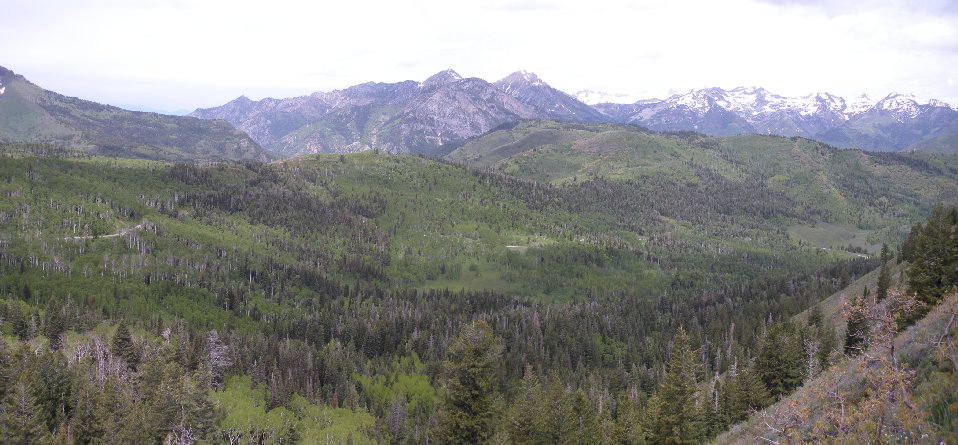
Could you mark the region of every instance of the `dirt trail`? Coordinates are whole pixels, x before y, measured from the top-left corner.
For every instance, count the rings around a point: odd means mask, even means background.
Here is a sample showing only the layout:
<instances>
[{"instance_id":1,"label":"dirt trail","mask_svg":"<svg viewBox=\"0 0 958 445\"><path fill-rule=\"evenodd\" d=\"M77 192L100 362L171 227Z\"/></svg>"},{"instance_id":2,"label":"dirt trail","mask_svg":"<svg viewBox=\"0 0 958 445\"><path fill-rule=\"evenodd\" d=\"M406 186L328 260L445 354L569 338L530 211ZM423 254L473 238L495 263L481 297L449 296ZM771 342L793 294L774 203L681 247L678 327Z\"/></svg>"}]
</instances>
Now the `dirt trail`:
<instances>
[{"instance_id":1,"label":"dirt trail","mask_svg":"<svg viewBox=\"0 0 958 445\"><path fill-rule=\"evenodd\" d=\"M141 223L131 228L125 228L116 233L98 236L98 238L108 238L121 236L129 233L136 230L142 229L144 223ZM92 239L95 237L92 235L85 236L67 237L61 238L64 240L77 240Z\"/></svg>"}]
</instances>

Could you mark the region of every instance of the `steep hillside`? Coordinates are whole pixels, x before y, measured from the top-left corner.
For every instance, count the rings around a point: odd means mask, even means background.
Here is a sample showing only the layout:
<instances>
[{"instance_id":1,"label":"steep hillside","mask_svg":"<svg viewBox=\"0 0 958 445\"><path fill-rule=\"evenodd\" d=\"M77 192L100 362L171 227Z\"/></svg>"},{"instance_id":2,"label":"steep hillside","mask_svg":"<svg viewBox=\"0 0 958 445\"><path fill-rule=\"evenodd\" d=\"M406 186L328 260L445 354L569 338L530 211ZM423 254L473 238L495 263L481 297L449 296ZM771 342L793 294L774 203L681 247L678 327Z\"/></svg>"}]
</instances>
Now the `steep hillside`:
<instances>
[{"instance_id":1,"label":"steep hillside","mask_svg":"<svg viewBox=\"0 0 958 445\"><path fill-rule=\"evenodd\" d=\"M894 325L894 310L879 303L866 309L876 317L869 349L861 356L844 358L780 402L754 414L747 420L717 438L714 443L725 444L784 440L790 443L821 443L829 439L841 443L888 442L905 443L950 443L956 439L954 413L958 384L952 361L958 358L958 326L954 323L958 310L958 294L952 293L915 325L900 333ZM899 292L891 297L905 298Z\"/></svg>"},{"instance_id":2,"label":"steep hillside","mask_svg":"<svg viewBox=\"0 0 958 445\"><path fill-rule=\"evenodd\" d=\"M266 161L273 156L248 137L225 122L131 111L66 96L42 89L9 70L0 68L0 142L35 142L55 144L88 153L121 157L183 161L194 160L233 160Z\"/></svg>"}]
</instances>

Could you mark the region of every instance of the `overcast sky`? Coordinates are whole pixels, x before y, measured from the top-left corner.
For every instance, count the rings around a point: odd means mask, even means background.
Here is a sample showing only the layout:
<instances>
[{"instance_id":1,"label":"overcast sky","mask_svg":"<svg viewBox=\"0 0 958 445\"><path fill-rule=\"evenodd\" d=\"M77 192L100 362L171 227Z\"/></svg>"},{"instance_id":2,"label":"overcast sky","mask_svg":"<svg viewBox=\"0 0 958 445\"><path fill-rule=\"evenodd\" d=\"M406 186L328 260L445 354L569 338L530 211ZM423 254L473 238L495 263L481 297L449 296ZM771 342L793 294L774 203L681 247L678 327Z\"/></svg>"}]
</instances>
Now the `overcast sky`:
<instances>
[{"instance_id":1,"label":"overcast sky","mask_svg":"<svg viewBox=\"0 0 958 445\"><path fill-rule=\"evenodd\" d=\"M432 1L421 2L345 0L301 2L228 0L166 1L138 0L0 0L0 63L45 88L73 96L122 106L173 111L220 105L243 94L253 99L293 96L342 88L368 81L421 80L447 67L463 75L493 81L521 68L534 72L554 87L570 93L585 89L663 97L670 92L705 87L761 86L778 94L797 96L824 90L850 98L863 93L880 97L894 90L958 103L958 0L862 1L852 0L608 1L604 0Z\"/></svg>"}]
</instances>

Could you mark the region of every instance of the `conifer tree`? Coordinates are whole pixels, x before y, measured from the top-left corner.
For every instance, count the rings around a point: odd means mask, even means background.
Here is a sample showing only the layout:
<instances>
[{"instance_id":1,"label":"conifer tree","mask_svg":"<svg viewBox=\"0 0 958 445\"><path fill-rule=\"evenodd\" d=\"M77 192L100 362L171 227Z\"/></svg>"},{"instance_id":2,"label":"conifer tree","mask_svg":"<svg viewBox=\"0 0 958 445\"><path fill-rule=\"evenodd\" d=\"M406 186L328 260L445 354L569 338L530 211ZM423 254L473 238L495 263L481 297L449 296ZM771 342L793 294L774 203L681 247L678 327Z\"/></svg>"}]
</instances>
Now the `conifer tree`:
<instances>
[{"instance_id":1,"label":"conifer tree","mask_svg":"<svg viewBox=\"0 0 958 445\"><path fill-rule=\"evenodd\" d=\"M891 276L888 267L887 263L883 262L881 266L878 278L876 293L876 297L878 301L882 301L887 295L889 289L891 285Z\"/></svg>"},{"instance_id":2,"label":"conifer tree","mask_svg":"<svg viewBox=\"0 0 958 445\"><path fill-rule=\"evenodd\" d=\"M16 379L16 372L13 365L13 358L7 348L7 343L5 340L0 342L0 401L3 400L8 391L11 391Z\"/></svg>"},{"instance_id":3,"label":"conifer tree","mask_svg":"<svg viewBox=\"0 0 958 445\"><path fill-rule=\"evenodd\" d=\"M91 383L82 378L78 378L76 382L75 396L72 404L74 408L72 414L70 421L70 430L76 444L87 444L101 437L104 433L100 420L98 410L100 405L97 388Z\"/></svg>"},{"instance_id":4,"label":"conifer tree","mask_svg":"<svg viewBox=\"0 0 958 445\"><path fill-rule=\"evenodd\" d=\"M848 317L844 348L845 355L857 355L863 352L869 332L869 328L866 309L867 287L864 292L865 295L857 297L850 308Z\"/></svg>"},{"instance_id":5,"label":"conifer tree","mask_svg":"<svg viewBox=\"0 0 958 445\"><path fill-rule=\"evenodd\" d=\"M892 254L890 248L887 243L883 243L880 255L880 259L883 264L886 263L892 259Z\"/></svg>"},{"instance_id":6,"label":"conifer tree","mask_svg":"<svg viewBox=\"0 0 958 445\"><path fill-rule=\"evenodd\" d=\"M560 443L572 436L573 426L570 420L573 416L571 409L571 400L569 394L556 373L553 373L550 377L547 392L546 390L545 399L542 403L544 407L543 421L544 425L542 426L544 439L545 443Z\"/></svg>"},{"instance_id":7,"label":"conifer tree","mask_svg":"<svg viewBox=\"0 0 958 445\"><path fill-rule=\"evenodd\" d=\"M60 308L55 298L50 298L46 310L42 333L49 339L50 349L54 351L58 350L61 346L61 341L60 336L64 329L63 319L60 312Z\"/></svg>"},{"instance_id":8,"label":"conifer tree","mask_svg":"<svg viewBox=\"0 0 958 445\"><path fill-rule=\"evenodd\" d=\"M908 271L909 281L909 290L917 293L919 300L927 305L926 311L941 299L946 291L950 290L951 286L958 284L958 271L955 266L958 262L958 239L954 233L951 218L943 206L939 203L934 209L932 214L917 237Z\"/></svg>"},{"instance_id":9,"label":"conifer tree","mask_svg":"<svg viewBox=\"0 0 958 445\"><path fill-rule=\"evenodd\" d=\"M778 322L769 327L760 352L756 360L757 372L771 396L777 398L789 392L800 385L803 379L803 371L804 355L803 351L804 335L789 322Z\"/></svg>"},{"instance_id":10,"label":"conifer tree","mask_svg":"<svg viewBox=\"0 0 958 445\"><path fill-rule=\"evenodd\" d=\"M21 340L25 339L27 332L27 324L26 319L21 310L19 301L11 299L8 303L8 317L12 326L14 334Z\"/></svg>"},{"instance_id":11,"label":"conifer tree","mask_svg":"<svg viewBox=\"0 0 958 445\"><path fill-rule=\"evenodd\" d=\"M689 338L681 326L675 336L670 358L666 366L666 374L659 390L657 417L650 430L650 438L653 443L672 445L699 444L704 438L701 411L697 398L697 376L701 365L697 359L697 354L691 350Z\"/></svg>"},{"instance_id":12,"label":"conifer tree","mask_svg":"<svg viewBox=\"0 0 958 445\"><path fill-rule=\"evenodd\" d=\"M616 419L617 437L619 443L630 445L642 445L646 444L645 430L644 427L646 419L641 404L641 400L633 400L632 396L627 393L622 393L617 399ZM640 392L639 395L645 394Z\"/></svg>"},{"instance_id":13,"label":"conifer tree","mask_svg":"<svg viewBox=\"0 0 958 445\"><path fill-rule=\"evenodd\" d=\"M570 421L572 426L569 437L562 441L564 443L585 444L598 442L598 433L597 416L589 401L581 391L578 391L571 397L569 410L571 414Z\"/></svg>"},{"instance_id":14,"label":"conifer tree","mask_svg":"<svg viewBox=\"0 0 958 445\"><path fill-rule=\"evenodd\" d=\"M72 401L72 381L67 362L63 354L57 353L45 352L33 359L33 366L38 385L37 389L34 393L37 405L40 407L47 422L46 426L49 431L53 431L62 423L66 421L69 414Z\"/></svg>"},{"instance_id":15,"label":"conifer tree","mask_svg":"<svg viewBox=\"0 0 958 445\"><path fill-rule=\"evenodd\" d=\"M729 385L729 416L732 423L740 422L746 419L752 410L758 410L767 406L771 401L771 397L764 383L760 377L753 362L749 362L746 366L740 367L736 376Z\"/></svg>"},{"instance_id":16,"label":"conifer tree","mask_svg":"<svg viewBox=\"0 0 958 445\"><path fill-rule=\"evenodd\" d=\"M727 404L723 403L723 396L728 392L720 380L714 379L712 383L712 387L706 402L706 429L708 437L713 437L728 428Z\"/></svg>"},{"instance_id":17,"label":"conifer tree","mask_svg":"<svg viewBox=\"0 0 958 445\"><path fill-rule=\"evenodd\" d=\"M502 348L486 322L481 320L466 325L462 328L458 337L447 351L447 358L443 363L443 390L440 409L436 429L436 436L440 443L459 444L484 444L492 435L494 379L494 373Z\"/></svg>"},{"instance_id":18,"label":"conifer tree","mask_svg":"<svg viewBox=\"0 0 958 445\"><path fill-rule=\"evenodd\" d=\"M919 223L912 226L909 235L901 247L899 254L899 262L906 261L910 262L914 260L914 255L918 245L918 240L923 230L923 226Z\"/></svg>"},{"instance_id":19,"label":"conifer tree","mask_svg":"<svg viewBox=\"0 0 958 445\"><path fill-rule=\"evenodd\" d=\"M542 411L541 406L544 396L539 380L531 366L527 365L519 388L518 393L508 417L508 431L511 442L516 445L543 443L544 439L542 429Z\"/></svg>"},{"instance_id":20,"label":"conifer tree","mask_svg":"<svg viewBox=\"0 0 958 445\"><path fill-rule=\"evenodd\" d=\"M133 343L132 336L129 329L126 324L125 320L121 319L112 339L111 344L111 350L116 356L125 360L131 369L135 368L139 360L139 355Z\"/></svg>"},{"instance_id":21,"label":"conifer tree","mask_svg":"<svg viewBox=\"0 0 958 445\"><path fill-rule=\"evenodd\" d=\"M31 390L30 374L24 372L13 386L12 390L8 393L0 406L0 442L13 445L29 445L47 443L50 439L42 411L36 402Z\"/></svg>"}]
</instances>

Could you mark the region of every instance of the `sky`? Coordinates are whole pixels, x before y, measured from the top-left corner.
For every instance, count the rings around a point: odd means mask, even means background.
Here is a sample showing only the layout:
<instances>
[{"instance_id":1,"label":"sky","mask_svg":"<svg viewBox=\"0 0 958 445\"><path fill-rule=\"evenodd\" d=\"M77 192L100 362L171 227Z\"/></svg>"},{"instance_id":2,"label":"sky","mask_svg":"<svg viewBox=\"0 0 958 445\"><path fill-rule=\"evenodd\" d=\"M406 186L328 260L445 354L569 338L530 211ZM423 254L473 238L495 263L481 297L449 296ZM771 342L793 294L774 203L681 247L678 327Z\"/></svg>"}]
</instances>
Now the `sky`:
<instances>
[{"instance_id":1,"label":"sky","mask_svg":"<svg viewBox=\"0 0 958 445\"><path fill-rule=\"evenodd\" d=\"M368 81L389 82L424 79L449 67L464 76L494 81L520 69L534 72L553 87L572 94L583 89L645 97L659 97L703 87L759 86L780 95L796 96L825 91L850 99L864 93L876 99L892 92L911 93L958 106L958 0L869 1L865 0L636 0L350 1L143 0L0 0L0 64L42 87L72 96L135 109L176 112L221 105L241 95L254 99L295 96L343 88Z\"/></svg>"}]
</instances>

